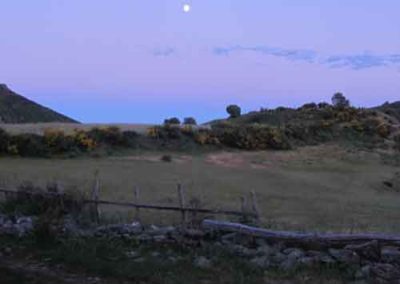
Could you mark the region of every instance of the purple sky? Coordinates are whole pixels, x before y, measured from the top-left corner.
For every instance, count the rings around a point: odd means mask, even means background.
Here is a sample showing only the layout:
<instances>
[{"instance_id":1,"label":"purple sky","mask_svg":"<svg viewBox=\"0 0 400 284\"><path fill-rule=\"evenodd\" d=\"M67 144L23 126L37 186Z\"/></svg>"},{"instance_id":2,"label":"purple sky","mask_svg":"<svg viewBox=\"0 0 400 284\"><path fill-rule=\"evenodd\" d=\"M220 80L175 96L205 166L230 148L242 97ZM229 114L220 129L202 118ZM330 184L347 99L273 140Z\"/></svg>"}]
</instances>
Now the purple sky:
<instances>
[{"instance_id":1,"label":"purple sky","mask_svg":"<svg viewBox=\"0 0 400 284\"><path fill-rule=\"evenodd\" d=\"M334 92L341 91L356 105L370 106L400 99L400 0L151 0L37 0L33 1L0 0L0 81L19 93L84 122L159 122L170 116L194 116L200 121L225 116L225 105L237 102L245 111L281 105L297 106L310 101L329 101ZM184 13L181 8L187 1L192 7L191 13Z\"/></svg>"}]
</instances>

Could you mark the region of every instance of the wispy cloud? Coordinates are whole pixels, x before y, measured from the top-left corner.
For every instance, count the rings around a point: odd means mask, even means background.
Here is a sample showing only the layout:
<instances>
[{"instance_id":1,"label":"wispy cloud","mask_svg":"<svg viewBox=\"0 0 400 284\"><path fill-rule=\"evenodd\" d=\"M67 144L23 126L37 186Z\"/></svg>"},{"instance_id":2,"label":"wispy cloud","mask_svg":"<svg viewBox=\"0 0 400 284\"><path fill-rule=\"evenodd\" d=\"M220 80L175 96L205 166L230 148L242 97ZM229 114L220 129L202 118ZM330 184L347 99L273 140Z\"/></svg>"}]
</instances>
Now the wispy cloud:
<instances>
[{"instance_id":1,"label":"wispy cloud","mask_svg":"<svg viewBox=\"0 0 400 284\"><path fill-rule=\"evenodd\" d=\"M331 68L341 68L348 67L357 70L369 68L387 66L400 65L400 54L390 55L384 55L362 54L357 55L340 55L330 56L322 62Z\"/></svg>"},{"instance_id":2,"label":"wispy cloud","mask_svg":"<svg viewBox=\"0 0 400 284\"><path fill-rule=\"evenodd\" d=\"M315 61L317 57L317 53L313 50L299 49L288 49L272 47L264 46L247 47L239 46L235 46L231 47L224 48L218 47L214 49L214 54L219 55L225 55L227 56L235 52L255 52L278 57L282 57L292 61L305 61L311 63Z\"/></svg>"},{"instance_id":3,"label":"wispy cloud","mask_svg":"<svg viewBox=\"0 0 400 284\"><path fill-rule=\"evenodd\" d=\"M155 56L160 57L167 57L176 54L176 49L171 47L168 47L164 48L159 48L152 50L152 54Z\"/></svg>"},{"instance_id":4,"label":"wispy cloud","mask_svg":"<svg viewBox=\"0 0 400 284\"><path fill-rule=\"evenodd\" d=\"M255 46L251 47L237 46L232 46L230 47L218 47L214 48L213 53L219 56L228 56L234 53L243 52L254 52L265 55L278 57L293 61L301 61L309 63L320 64L327 66L330 68L350 68L354 70L358 70L377 67L392 66L400 66L400 54L383 55L367 53L348 55L329 55L327 56L319 54L317 51L305 49L290 49L265 46Z\"/></svg>"}]
</instances>

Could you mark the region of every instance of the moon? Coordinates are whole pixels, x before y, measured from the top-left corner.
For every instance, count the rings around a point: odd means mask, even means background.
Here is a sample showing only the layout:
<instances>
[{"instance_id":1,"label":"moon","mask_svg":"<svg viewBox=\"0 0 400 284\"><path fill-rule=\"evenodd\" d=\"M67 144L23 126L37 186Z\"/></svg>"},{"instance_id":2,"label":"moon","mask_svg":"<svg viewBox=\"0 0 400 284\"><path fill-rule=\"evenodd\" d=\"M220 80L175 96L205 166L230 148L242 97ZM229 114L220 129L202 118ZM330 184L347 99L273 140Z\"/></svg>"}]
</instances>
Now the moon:
<instances>
[{"instance_id":1,"label":"moon","mask_svg":"<svg viewBox=\"0 0 400 284\"><path fill-rule=\"evenodd\" d=\"M185 13L189 13L191 9L191 6L188 4L184 4L183 6L183 10Z\"/></svg>"}]
</instances>

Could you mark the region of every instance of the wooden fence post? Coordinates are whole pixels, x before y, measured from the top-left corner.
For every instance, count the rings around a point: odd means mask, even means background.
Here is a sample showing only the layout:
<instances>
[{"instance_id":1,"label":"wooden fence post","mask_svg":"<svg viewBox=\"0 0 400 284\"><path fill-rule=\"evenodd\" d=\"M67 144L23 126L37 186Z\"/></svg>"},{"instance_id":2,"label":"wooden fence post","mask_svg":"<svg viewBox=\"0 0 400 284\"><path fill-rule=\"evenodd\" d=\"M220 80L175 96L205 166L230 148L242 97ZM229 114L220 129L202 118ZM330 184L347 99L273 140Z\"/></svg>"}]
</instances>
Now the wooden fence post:
<instances>
[{"instance_id":1,"label":"wooden fence post","mask_svg":"<svg viewBox=\"0 0 400 284\"><path fill-rule=\"evenodd\" d=\"M253 213L255 214L255 218L257 222L259 221L260 217L260 213L257 201L257 197L255 191L253 191L255 190L251 191L251 195L252 207Z\"/></svg>"},{"instance_id":2,"label":"wooden fence post","mask_svg":"<svg viewBox=\"0 0 400 284\"><path fill-rule=\"evenodd\" d=\"M94 185L92 191L91 198L94 202L93 209L93 216L96 223L99 223L100 219L100 214L98 206L99 194L100 189L99 172L97 169L95 173L95 178Z\"/></svg>"},{"instance_id":3,"label":"wooden fence post","mask_svg":"<svg viewBox=\"0 0 400 284\"><path fill-rule=\"evenodd\" d=\"M177 186L177 189L179 202L181 209L181 213L182 223L183 225L186 224L187 220L186 215L186 211L184 210L185 206L185 198L184 193L182 187L183 186L179 183Z\"/></svg>"},{"instance_id":4,"label":"wooden fence post","mask_svg":"<svg viewBox=\"0 0 400 284\"><path fill-rule=\"evenodd\" d=\"M241 196L240 199L241 204L240 205L240 210L242 214L243 214L241 218L242 220L242 221L246 222L248 220L247 215L248 214L247 201L246 196Z\"/></svg>"},{"instance_id":5,"label":"wooden fence post","mask_svg":"<svg viewBox=\"0 0 400 284\"><path fill-rule=\"evenodd\" d=\"M140 192L139 187L136 186L135 188L134 195L134 202L137 206L139 204L139 200ZM140 224L140 208L138 207L136 207L135 212L135 221L139 222Z\"/></svg>"}]
</instances>

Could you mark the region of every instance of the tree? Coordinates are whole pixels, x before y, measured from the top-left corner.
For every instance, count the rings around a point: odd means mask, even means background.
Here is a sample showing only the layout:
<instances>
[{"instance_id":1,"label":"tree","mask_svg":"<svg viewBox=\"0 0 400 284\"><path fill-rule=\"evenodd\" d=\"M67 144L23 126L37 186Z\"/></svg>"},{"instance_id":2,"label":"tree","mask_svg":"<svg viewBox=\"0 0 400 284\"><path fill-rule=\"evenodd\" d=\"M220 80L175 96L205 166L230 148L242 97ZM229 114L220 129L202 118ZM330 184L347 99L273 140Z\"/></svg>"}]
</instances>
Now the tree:
<instances>
[{"instance_id":1,"label":"tree","mask_svg":"<svg viewBox=\"0 0 400 284\"><path fill-rule=\"evenodd\" d=\"M338 92L339 93L334 94L332 98L332 104L334 107L343 108L351 106L349 101L342 93Z\"/></svg>"},{"instance_id":2,"label":"tree","mask_svg":"<svg viewBox=\"0 0 400 284\"><path fill-rule=\"evenodd\" d=\"M229 105L226 109L227 112L230 116L230 118L235 118L240 117L241 113L241 108L237 105Z\"/></svg>"},{"instance_id":3,"label":"tree","mask_svg":"<svg viewBox=\"0 0 400 284\"><path fill-rule=\"evenodd\" d=\"M179 119L175 117L167 119L164 120L164 124L166 124L179 125L181 123Z\"/></svg>"},{"instance_id":4,"label":"tree","mask_svg":"<svg viewBox=\"0 0 400 284\"><path fill-rule=\"evenodd\" d=\"M186 125L197 125L197 124L196 120L192 117L186 117L188 118L184 118L184 120L183 124Z\"/></svg>"}]
</instances>

